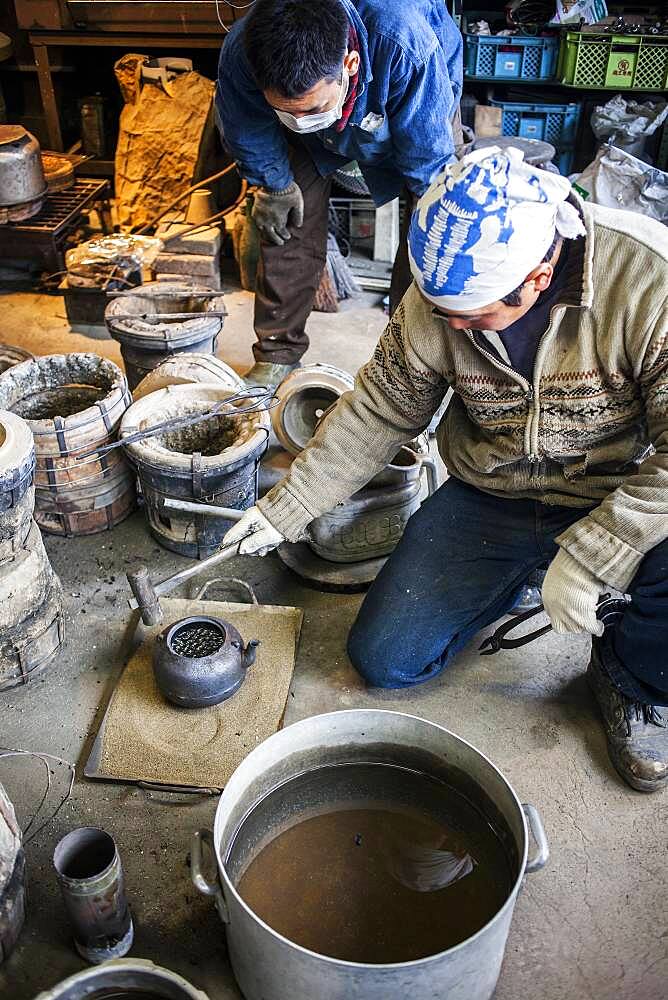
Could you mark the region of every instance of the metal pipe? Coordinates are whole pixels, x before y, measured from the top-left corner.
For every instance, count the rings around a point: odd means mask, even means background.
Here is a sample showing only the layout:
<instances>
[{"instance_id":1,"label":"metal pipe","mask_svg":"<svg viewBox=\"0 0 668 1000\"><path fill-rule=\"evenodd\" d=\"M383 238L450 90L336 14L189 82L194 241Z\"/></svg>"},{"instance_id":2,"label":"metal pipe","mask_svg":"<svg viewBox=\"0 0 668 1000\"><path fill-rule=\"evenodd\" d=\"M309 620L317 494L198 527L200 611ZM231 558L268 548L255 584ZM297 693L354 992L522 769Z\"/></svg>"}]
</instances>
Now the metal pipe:
<instances>
[{"instance_id":1,"label":"metal pipe","mask_svg":"<svg viewBox=\"0 0 668 1000\"><path fill-rule=\"evenodd\" d=\"M166 593L170 592L179 585L192 577L200 574L206 570L238 555L240 542L250 535L250 530L243 538L221 549L205 559L200 561L153 586L153 595L157 598ZM131 598L128 602L130 609L135 610L141 606L136 598ZM131 574L127 574L129 580Z\"/></svg>"},{"instance_id":2,"label":"metal pipe","mask_svg":"<svg viewBox=\"0 0 668 1000\"><path fill-rule=\"evenodd\" d=\"M170 497L165 497L162 503L162 507L186 512L190 512L207 516L219 517L236 522L242 518L246 511L237 509L183 500Z\"/></svg>"},{"instance_id":3,"label":"metal pipe","mask_svg":"<svg viewBox=\"0 0 668 1000\"><path fill-rule=\"evenodd\" d=\"M132 920L124 889L123 874L119 855L113 838L102 829L83 827L74 830L61 839L54 852L53 861L60 884L64 902L74 930L74 941L77 952L88 962L95 964L126 955L132 946L134 932Z\"/></svg>"}]
</instances>

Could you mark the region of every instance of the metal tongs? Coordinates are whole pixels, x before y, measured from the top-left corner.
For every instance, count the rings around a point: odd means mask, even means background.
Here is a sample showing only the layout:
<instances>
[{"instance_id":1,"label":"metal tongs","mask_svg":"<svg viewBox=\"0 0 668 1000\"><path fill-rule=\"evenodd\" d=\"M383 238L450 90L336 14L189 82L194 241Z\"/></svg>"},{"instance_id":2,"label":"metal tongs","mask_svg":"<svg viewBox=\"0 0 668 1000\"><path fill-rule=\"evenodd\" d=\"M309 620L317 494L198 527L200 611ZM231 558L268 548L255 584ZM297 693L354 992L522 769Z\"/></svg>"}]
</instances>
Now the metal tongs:
<instances>
[{"instance_id":1,"label":"metal tongs","mask_svg":"<svg viewBox=\"0 0 668 1000\"><path fill-rule=\"evenodd\" d=\"M525 645L541 637L550 631L553 627L549 623L534 631L512 638L506 638L510 633L527 621L544 612L544 605L540 605L505 622L483 641L479 648L481 655L492 655L503 649L514 649ZM602 594L597 610L597 618L605 624L609 624L622 614L629 601L624 598L613 598L608 594Z\"/></svg>"}]
</instances>

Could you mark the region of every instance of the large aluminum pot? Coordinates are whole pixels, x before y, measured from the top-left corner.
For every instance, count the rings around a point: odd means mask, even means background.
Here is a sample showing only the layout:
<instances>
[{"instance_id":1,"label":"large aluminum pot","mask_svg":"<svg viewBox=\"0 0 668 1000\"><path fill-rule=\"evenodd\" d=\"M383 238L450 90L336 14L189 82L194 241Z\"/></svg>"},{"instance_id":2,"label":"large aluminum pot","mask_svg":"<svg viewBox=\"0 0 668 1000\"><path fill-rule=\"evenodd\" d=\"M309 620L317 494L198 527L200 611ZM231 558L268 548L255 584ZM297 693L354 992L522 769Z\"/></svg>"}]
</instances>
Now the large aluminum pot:
<instances>
[{"instance_id":1,"label":"large aluminum pot","mask_svg":"<svg viewBox=\"0 0 668 1000\"><path fill-rule=\"evenodd\" d=\"M234 973L246 1000L406 1000L489 1000L497 983L516 899L525 874L543 867L549 855L544 829L533 805L521 804L512 787L491 761L464 740L440 726L406 714L377 710L350 710L312 717L283 729L259 745L234 772L218 803L213 832L196 832L192 852L192 878L197 889L213 897L226 928L228 949ZM333 959L302 948L270 929L243 901L226 873L225 860L238 827L250 809L277 785L305 771L327 765L358 762L395 764L417 770L485 795L488 809L497 810L509 831L517 858L517 876L505 904L485 927L456 947L418 961L371 965ZM202 872L202 841L214 847L219 875L215 882L208 881ZM528 861L529 827L538 850Z\"/></svg>"}]
</instances>

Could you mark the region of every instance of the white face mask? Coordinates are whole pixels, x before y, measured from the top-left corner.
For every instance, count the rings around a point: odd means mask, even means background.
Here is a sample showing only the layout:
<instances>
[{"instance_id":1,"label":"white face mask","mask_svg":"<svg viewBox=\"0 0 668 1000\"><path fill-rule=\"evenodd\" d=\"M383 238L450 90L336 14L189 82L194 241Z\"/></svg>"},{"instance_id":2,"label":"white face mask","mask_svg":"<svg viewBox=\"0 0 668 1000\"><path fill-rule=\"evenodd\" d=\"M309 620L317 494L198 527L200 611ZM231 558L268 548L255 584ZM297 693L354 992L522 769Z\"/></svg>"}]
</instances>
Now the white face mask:
<instances>
[{"instance_id":1,"label":"white face mask","mask_svg":"<svg viewBox=\"0 0 668 1000\"><path fill-rule=\"evenodd\" d=\"M348 93L350 79L347 71L344 67L339 97L335 106L327 111L296 117L290 113L274 108L275 113L281 122L292 131L299 133L311 133L328 128L341 118L344 103Z\"/></svg>"}]
</instances>

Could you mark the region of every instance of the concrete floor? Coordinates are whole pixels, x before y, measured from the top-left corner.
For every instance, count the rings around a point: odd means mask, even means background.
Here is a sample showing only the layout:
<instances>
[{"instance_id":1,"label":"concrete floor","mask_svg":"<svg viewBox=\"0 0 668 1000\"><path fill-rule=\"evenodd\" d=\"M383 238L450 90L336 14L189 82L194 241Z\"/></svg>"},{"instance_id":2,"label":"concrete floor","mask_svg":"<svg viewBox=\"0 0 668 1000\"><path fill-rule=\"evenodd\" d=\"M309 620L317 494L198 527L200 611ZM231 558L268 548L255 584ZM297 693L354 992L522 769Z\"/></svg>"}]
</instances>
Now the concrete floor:
<instances>
[{"instance_id":1,"label":"concrete floor","mask_svg":"<svg viewBox=\"0 0 668 1000\"><path fill-rule=\"evenodd\" d=\"M366 690L345 657L345 638L361 598L320 593L303 588L273 555L261 560L239 559L225 570L254 584L261 602L302 606L306 615L286 723L324 711L355 707L375 707L406 711L443 724L474 743L500 766L521 797L540 808L552 853L548 868L527 877L516 910L496 1000L537 997L543 1000L657 1000L668 995L666 835L666 797L644 796L625 787L609 764L600 724L583 678L589 649L586 640L548 636L529 650L479 658L475 641L443 676L410 692ZM51 865L53 846L66 831L80 824L106 827L118 841L136 926L133 954L176 969L215 1000L239 998L226 960L223 929L210 902L198 895L189 882L188 853L193 829L212 825L216 802L207 800L190 805L166 805L133 786L91 782L78 776L73 796L53 822L27 846L29 917L17 950L0 969L0 995L8 1000L26 1000L84 966L70 946L70 933ZM83 765L129 617L125 571L145 561L160 577L186 564L161 548L147 535L141 511L111 532L75 541L46 537L47 547L68 599L68 641L57 661L32 686L0 695L0 744L54 753ZM70 332L60 298L8 293L0 298L0 338L40 353L88 349L119 361L116 343ZM354 370L369 354L385 321L380 310L366 300L338 315L312 317L310 360L325 360ZM230 315L218 352L241 372L251 364L251 296L237 291L228 296ZM0 761L0 776L25 821L41 796L42 776L37 763Z\"/></svg>"}]
</instances>

